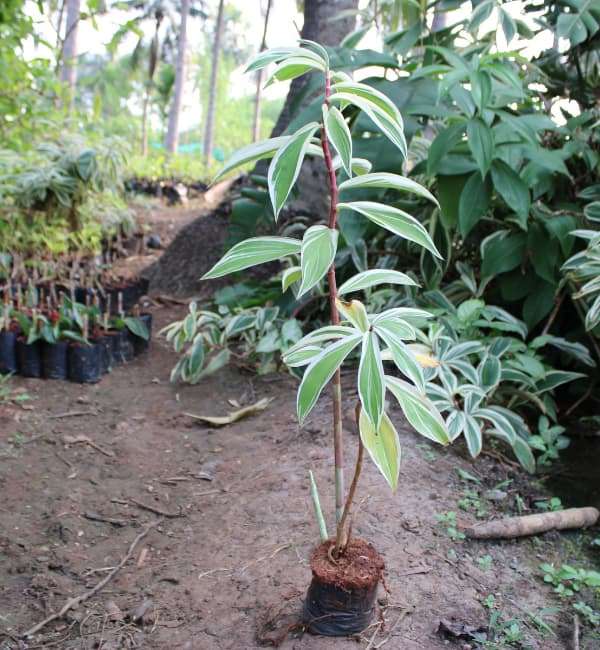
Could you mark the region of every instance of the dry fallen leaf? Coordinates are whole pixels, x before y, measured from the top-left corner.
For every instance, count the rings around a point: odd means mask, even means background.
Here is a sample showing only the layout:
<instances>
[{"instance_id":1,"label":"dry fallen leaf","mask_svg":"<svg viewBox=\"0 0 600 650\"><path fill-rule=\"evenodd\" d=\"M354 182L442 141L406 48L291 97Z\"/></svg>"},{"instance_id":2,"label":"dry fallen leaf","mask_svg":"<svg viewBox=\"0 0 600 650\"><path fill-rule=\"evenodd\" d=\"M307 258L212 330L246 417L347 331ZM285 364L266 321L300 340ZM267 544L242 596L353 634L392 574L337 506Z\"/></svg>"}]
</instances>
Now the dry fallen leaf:
<instances>
[{"instance_id":1,"label":"dry fallen leaf","mask_svg":"<svg viewBox=\"0 0 600 650\"><path fill-rule=\"evenodd\" d=\"M245 407L229 413L227 416L205 416L188 413L184 414L194 419L200 420L215 427L226 426L246 417L253 415L266 409L273 400L273 398L263 398L255 403Z\"/></svg>"}]
</instances>

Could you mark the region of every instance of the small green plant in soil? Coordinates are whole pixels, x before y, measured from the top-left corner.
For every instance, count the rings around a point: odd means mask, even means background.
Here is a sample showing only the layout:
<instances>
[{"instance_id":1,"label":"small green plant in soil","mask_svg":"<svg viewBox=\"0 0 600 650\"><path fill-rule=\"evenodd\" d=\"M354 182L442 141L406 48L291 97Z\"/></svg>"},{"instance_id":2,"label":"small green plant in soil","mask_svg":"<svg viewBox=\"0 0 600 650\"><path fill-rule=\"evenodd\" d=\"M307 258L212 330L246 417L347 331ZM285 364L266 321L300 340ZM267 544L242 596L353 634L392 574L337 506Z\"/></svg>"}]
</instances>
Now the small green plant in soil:
<instances>
[{"instance_id":1,"label":"small green plant in soil","mask_svg":"<svg viewBox=\"0 0 600 650\"><path fill-rule=\"evenodd\" d=\"M587 623L593 627L600 625L600 572L584 568L578 568L565 564L558 567L549 563L539 565L545 582L554 586L554 593L571 603L573 608Z\"/></svg>"},{"instance_id":2,"label":"small green plant in soil","mask_svg":"<svg viewBox=\"0 0 600 650\"><path fill-rule=\"evenodd\" d=\"M564 509L561 499L557 497L552 497L545 500L536 501L534 505L539 510L543 512L556 512Z\"/></svg>"},{"instance_id":3,"label":"small green plant in soil","mask_svg":"<svg viewBox=\"0 0 600 650\"><path fill-rule=\"evenodd\" d=\"M547 417L543 415L538 419L538 434L530 437L529 442L532 447L542 452L538 459L538 463L542 465L549 465L554 461L558 459L560 451L565 449L569 446L570 442L569 438L563 435L565 428L557 424L552 425Z\"/></svg>"},{"instance_id":4,"label":"small green plant in soil","mask_svg":"<svg viewBox=\"0 0 600 650\"><path fill-rule=\"evenodd\" d=\"M461 532L458 528L456 513L452 511L448 511L437 515L438 523L448 537L455 542L465 540L465 534Z\"/></svg>"},{"instance_id":5,"label":"small green plant in soil","mask_svg":"<svg viewBox=\"0 0 600 650\"><path fill-rule=\"evenodd\" d=\"M365 188L382 188L402 193L410 192L437 203L428 190L410 179L393 173L371 173L371 162L354 156L349 123L360 113L371 119L406 159L407 149L402 117L392 101L376 89L355 81L345 73L331 68L328 52L317 43L302 40L299 47L284 47L261 52L248 66L249 73L276 64L266 83L295 78L312 71L324 78L321 118L303 125L291 134L252 144L234 154L217 177L242 165L269 157L268 189L276 222L300 173L306 155L323 160L329 185L329 211L326 222L309 226L301 239L274 236L250 238L235 245L204 277L217 278L267 262L285 259L290 261L282 280L284 290L294 284L298 298L309 293L325 278L328 289L330 324L308 333L285 353L284 360L290 368L305 368L297 395L297 415L301 424L308 418L325 387L331 383L333 408L333 443L336 525L335 540L322 540L328 549L320 564L335 568L358 542L351 537L350 513L356 490L365 449L393 491L398 485L400 454L399 435L385 408L388 391L399 403L407 419L421 435L445 445L450 441L444 420L426 394L422 367L407 343L416 340L418 327L431 315L425 310L401 307L370 314L362 302L350 299L353 293L384 284L414 286L416 281L401 271L381 269L365 270L337 285L335 261L339 238L338 219L341 212L353 214L427 250L433 257L441 257L423 224L403 210L383 203L359 200L355 193ZM357 376L358 400L356 418L360 434L355 474L347 493L345 489L341 366L355 349L361 350ZM382 352L386 348L402 379L385 372ZM372 572L376 586L382 566L379 556L373 556ZM315 508L321 516L319 501L315 499ZM319 546L312 558L318 558ZM317 564L313 564L313 582Z\"/></svg>"}]
</instances>

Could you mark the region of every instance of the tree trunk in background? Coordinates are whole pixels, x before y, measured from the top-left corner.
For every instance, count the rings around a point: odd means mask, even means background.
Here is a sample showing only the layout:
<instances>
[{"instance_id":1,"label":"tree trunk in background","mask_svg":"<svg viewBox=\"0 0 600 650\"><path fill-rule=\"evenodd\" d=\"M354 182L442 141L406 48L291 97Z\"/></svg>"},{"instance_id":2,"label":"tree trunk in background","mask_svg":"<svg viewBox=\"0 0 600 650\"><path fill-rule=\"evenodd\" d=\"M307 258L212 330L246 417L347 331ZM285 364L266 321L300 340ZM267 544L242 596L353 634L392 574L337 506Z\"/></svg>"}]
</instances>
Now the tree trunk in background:
<instances>
[{"instance_id":1,"label":"tree trunk in background","mask_svg":"<svg viewBox=\"0 0 600 650\"><path fill-rule=\"evenodd\" d=\"M323 45L332 46L338 45L345 36L356 28L356 16L352 15L340 20L331 20L342 11L357 10L358 6L358 0L304 0L304 22L301 32L301 38L315 41ZM297 98L304 88L309 79L307 74L293 80L281 112L272 133L272 138L284 132L291 120L293 108Z\"/></svg>"},{"instance_id":2,"label":"tree trunk in background","mask_svg":"<svg viewBox=\"0 0 600 650\"><path fill-rule=\"evenodd\" d=\"M178 144L179 134L179 122L185 81L186 65L187 33L187 23L189 11L190 0L182 0L181 9L181 22L179 38L179 46L176 67L174 94L169 116L168 129L166 139L166 149L168 153L176 153Z\"/></svg>"},{"instance_id":3,"label":"tree trunk in background","mask_svg":"<svg viewBox=\"0 0 600 650\"><path fill-rule=\"evenodd\" d=\"M74 103L76 82L77 78L77 61L78 49L77 44L78 28L80 17L80 8L81 0L67 0L67 9L66 28L61 57L62 63L60 79L68 85L69 96L67 109L71 113Z\"/></svg>"},{"instance_id":4,"label":"tree trunk in background","mask_svg":"<svg viewBox=\"0 0 600 650\"><path fill-rule=\"evenodd\" d=\"M142 123L141 146L141 152L142 156L146 156L148 151L148 112L150 91L147 87L144 92L143 102Z\"/></svg>"},{"instance_id":5,"label":"tree trunk in background","mask_svg":"<svg viewBox=\"0 0 600 650\"><path fill-rule=\"evenodd\" d=\"M260 134L260 115L262 92L262 87L264 76L264 69L260 69L257 73L255 101L252 134L252 141L254 142L258 141ZM266 50L266 39L270 12L272 0L267 0L267 5L264 23L263 35L262 37L260 51Z\"/></svg>"},{"instance_id":6,"label":"tree trunk in background","mask_svg":"<svg viewBox=\"0 0 600 650\"><path fill-rule=\"evenodd\" d=\"M203 150L204 162L208 165L211 159L213 146L214 126L214 116L215 112L219 61L223 28L224 0L220 0L218 8L212 54L212 62L208 101L205 123Z\"/></svg>"},{"instance_id":7,"label":"tree trunk in background","mask_svg":"<svg viewBox=\"0 0 600 650\"><path fill-rule=\"evenodd\" d=\"M445 28L447 23L447 12L443 10L438 1L435 8L431 28L431 32L436 32L441 30Z\"/></svg>"}]
</instances>

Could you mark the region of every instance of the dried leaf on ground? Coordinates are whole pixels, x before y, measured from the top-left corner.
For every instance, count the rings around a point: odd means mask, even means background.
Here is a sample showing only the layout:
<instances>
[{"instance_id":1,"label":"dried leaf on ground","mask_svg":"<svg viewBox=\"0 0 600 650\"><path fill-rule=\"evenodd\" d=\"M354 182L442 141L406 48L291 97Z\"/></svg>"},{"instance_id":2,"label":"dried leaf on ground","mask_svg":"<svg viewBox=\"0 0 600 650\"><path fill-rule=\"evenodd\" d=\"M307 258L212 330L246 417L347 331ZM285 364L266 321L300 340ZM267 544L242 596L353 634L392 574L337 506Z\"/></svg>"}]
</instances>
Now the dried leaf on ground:
<instances>
[{"instance_id":1,"label":"dried leaf on ground","mask_svg":"<svg viewBox=\"0 0 600 650\"><path fill-rule=\"evenodd\" d=\"M273 398L263 398L255 403L240 409L231 412L226 416L206 416L189 413L184 414L190 417L199 420L216 427L225 426L265 410L273 400Z\"/></svg>"}]
</instances>

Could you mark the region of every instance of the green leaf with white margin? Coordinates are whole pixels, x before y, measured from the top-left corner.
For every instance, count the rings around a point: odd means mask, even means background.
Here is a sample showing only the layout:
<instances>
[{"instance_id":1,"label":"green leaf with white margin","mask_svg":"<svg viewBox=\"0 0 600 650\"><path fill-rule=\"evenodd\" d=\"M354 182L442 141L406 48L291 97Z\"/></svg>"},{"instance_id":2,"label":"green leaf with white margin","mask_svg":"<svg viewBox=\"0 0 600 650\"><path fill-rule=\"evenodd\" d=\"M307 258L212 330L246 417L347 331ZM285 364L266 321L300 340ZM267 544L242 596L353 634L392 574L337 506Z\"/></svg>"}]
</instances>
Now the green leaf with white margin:
<instances>
[{"instance_id":1,"label":"green leaf with white margin","mask_svg":"<svg viewBox=\"0 0 600 650\"><path fill-rule=\"evenodd\" d=\"M535 473L536 467L536 461L530 446L527 442L519 436L517 436L512 446L513 452L522 466L530 473Z\"/></svg>"},{"instance_id":2,"label":"green leaf with white margin","mask_svg":"<svg viewBox=\"0 0 600 650\"><path fill-rule=\"evenodd\" d=\"M424 393L425 389L425 383L422 369L419 363L402 339L391 329L384 326L374 326L374 330L389 348L393 360L399 370L414 383L419 390Z\"/></svg>"},{"instance_id":3,"label":"green leaf with white margin","mask_svg":"<svg viewBox=\"0 0 600 650\"><path fill-rule=\"evenodd\" d=\"M427 231L419 221L402 210L376 202L364 201L344 203L338 203L338 210L345 209L353 210L363 215L373 222L399 236L414 242L430 251L435 257L442 258L431 238Z\"/></svg>"},{"instance_id":4,"label":"green leaf with white margin","mask_svg":"<svg viewBox=\"0 0 600 650\"><path fill-rule=\"evenodd\" d=\"M323 108L323 117L325 129L327 137L332 144L339 155L343 166L348 176L352 176L352 171L351 167L352 159L352 137L348 126L340 110L334 106L329 108L324 103Z\"/></svg>"},{"instance_id":5,"label":"green leaf with white margin","mask_svg":"<svg viewBox=\"0 0 600 650\"><path fill-rule=\"evenodd\" d=\"M314 345L308 345L286 355L284 361L288 367L299 367L307 365L318 355L323 351L321 347Z\"/></svg>"},{"instance_id":6,"label":"green leaf with white margin","mask_svg":"<svg viewBox=\"0 0 600 650\"><path fill-rule=\"evenodd\" d=\"M228 159L223 167L214 178L212 182L214 183L228 173L234 169L245 164L266 158L270 158L285 144L289 141L290 136L280 136L251 144L238 150Z\"/></svg>"},{"instance_id":7,"label":"green leaf with white margin","mask_svg":"<svg viewBox=\"0 0 600 650\"><path fill-rule=\"evenodd\" d=\"M272 63L277 63L293 57L301 57L309 59L324 68L328 65L323 58L309 49L298 47L278 47L264 50L256 55L250 62L246 68L245 72L250 72L262 69Z\"/></svg>"},{"instance_id":8,"label":"green leaf with white margin","mask_svg":"<svg viewBox=\"0 0 600 650\"><path fill-rule=\"evenodd\" d=\"M290 286L301 279L302 275L301 266L292 266L284 270L282 276L282 292L285 293Z\"/></svg>"},{"instance_id":9,"label":"green leaf with white margin","mask_svg":"<svg viewBox=\"0 0 600 650\"><path fill-rule=\"evenodd\" d=\"M481 387L487 391L495 387L499 383L501 375L501 364L498 358L492 355L487 355L485 359L480 364L478 368L479 380Z\"/></svg>"},{"instance_id":10,"label":"green leaf with white margin","mask_svg":"<svg viewBox=\"0 0 600 650\"><path fill-rule=\"evenodd\" d=\"M299 422L303 422L314 406L323 389L347 356L361 341L362 335L358 333L339 340L325 348L310 364L305 372L297 394L297 411Z\"/></svg>"},{"instance_id":11,"label":"green leaf with white margin","mask_svg":"<svg viewBox=\"0 0 600 650\"><path fill-rule=\"evenodd\" d=\"M309 333L297 342L284 353L284 362L287 356L299 349L317 343L343 338L360 333L355 328L341 325L326 326Z\"/></svg>"},{"instance_id":12,"label":"green leaf with white margin","mask_svg":"<svg viewBox=\"0 0 600 650\"><path fill-rule=\"evenodd\" d=\"M338 231L323 225L312 226L306 230L302 241L301 260L302 280L298 295L299 298L313 287L325 276L334 260L337 249Z\"/></svg>"},{"instance_id":13,"label":"green leaf with white margin","mask_svg":"<svg viewBox=\"0 0 600 650\"><path fill-rule=\"evenodd\" d=\"M321 58L326 67L329 67L330 63L329 55L325 47L320 44L319 43L309 39L299 39L300 46L303 46L304 51L308 50L317 55Z\"/></svg>"},{"instance_id":14,"label":"green leaf with white margin","mask_svg":"<svg viewBox=\"0 0 600 650\"><path fill-rule=\"evenodd\" d=\"M389 417L384 413L379 430L375 428L365 413L361 410L359 421L359 428L361 440L375 464L393 490L397 490L401 452L398 434Z\"/></svg>"},{"instance_id":15,"label":"green leaf with white margin","mask_svg":"<svg viewBox=\"0 0 600 650\"><path fill-rule=\"evenodd\" d=\"M398 401L409 423L422 435L436 442L446 445L451 441L444 421L434 405L428 398L421 394L412 386L403 380L386 375L386 386L394 395Z\"/></svg>"},{"instance_id":16,"label":"green leaf with white margin","mask_svg":"<svg viewBox=\"0 0 600 650\"><path fill-rule=\"evenodd\" d=\"M291 80L313 70L324 71L324 66L306 57L293 57L283 61L279 64L268 78L264 85L265 88L278 81L286 81Z\"/></svg>"},{"instance_id":17,"label":"green leaf with white margin","mask_svg":"<svg viewBox=\"0 0 600 650\"><path fill-rule=\"evenodd\" d=\"M370 320L371 325L378 331L388 331L393 336L402 340L416 340L416 332L412 325L406 321L398 317L378 318Z\"/></svg>"},{"instance_id":18,"label":"green leaf with white margin","mask_svg":"<svg viewBox=\"0 0 600 650\"><path fill-rule=\"evenodd\" d=\"M315 131L319 126L317 122L312 122L297 131L277 152L271 161L268 172L268 182L269 192L276 220L299 174L310 141Z\"/></svg>"},{"instance_id":19,"label":"green leaf with white margin","mask_svg":"<svg viewBox=\"0 0 600 650\"><path fill-rule=\"evenodd\" d=\"M410 286L419 286L410 276L398 271L386 269L373 269L359 273L348 280L341 285L338 290L338 295L342 295L346 293L358 291L382 284L390 284Z\"/></svg>"},{"instance_id":20,"label":"green leaf with white margin","mask_svg":"<svg viewBox=\"0 0 600 650\"><path fill-rule=\"evenodd\" d=\"M256 265L282 258L289 255L300 253L301 247L300 240L282 237L258 237L245 240L232 247L201 279L214 279Z\"/></svg>"},{"instance_id":21,"label":"green leaf with white margin","mask_svg":"<svg viewBox=\"0 0 600 650\"><path fill-rule=\"evenodd\" d=\"M351 166L353 174L360 176L369 173L372 167L372 163L366 159L362 158L352 158Z\"/></svg>"},{"instance_id":22,"label":"green leaf with white margin","mask_svg":"<svg viewBox=\"0 0 600 650\"><path fill-rule=\"evenodd\" d=\"M480 454L482 447L482 431L476 419L471 415L465 413L465 423L463 432L467 445L471 457L475 458Z\"/></svg>"},{"instance_id":23,"label":"green leaf with white margin","mask_svg":"<svg viewBox=\"0 0 600 650\"><path fill-rule=\"evenodd\" d=\"M363 333L369 330L370 325L368 315L362 302L355 300L348 302L338 299L336 299L336 306L342 317L349 321L352 325Z\"/></svg>"},{"instance_id":24,"label":"green leaf with white margin","mask_svg":"<svg viewBox=\"0 0 600 650\"><path fill-rule=\"evenodd\" d=\"M382 132L395 146L399 148L405 159L407 155L407 146L402 124L392 117L377 105L356 95L341 92L337 92L330 97L330 102L336 102L349 103L354 105L365 113Z\"/></svg>"},{"instance_id":25,"label":"green leaf with white margin","mask_svg":"<svg viewBox=\"0 0 600 650\"><path fill-rule=\"evenodd\" d=\"M411 179L396 174L385 172L378 172L374 173L369 173L349 179L341 183L339 187L340 191L351 189L365 189L374 188L391 189L413 193L425 198L439 206L437 199L424 187Z\"/></svg>"},{"instance_id":26,"label":"green leaf with white margin","mask_svg":"<svg viewBox=\"0 0 600 650\"><path fill-rule=\"evenodd\" d=\"M332 89L333 93L346 93L363 99L369 102L377 109L385 113L392 119L403 129L403 120L400 112L393 102L383 93L368 85L363 83L353 82L340 82L333 85Z\"/></svg>"},{"instance_id":27,"label":"green leaf with white margin","mask_svg":"<svg viewBox=\"0 0 600 650\"><path fill-rule=\"evenodd\" d=\"M377 335L371 331L367 331L363 337L362 348L358 374L358 392L362 405L362 409L370 419L376 430L379 429L384 410L385 400L385 379Z\"/></svg>"}]
</instances>

